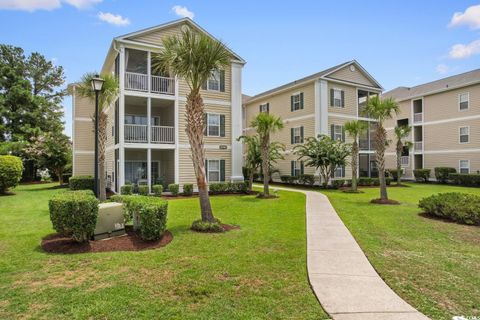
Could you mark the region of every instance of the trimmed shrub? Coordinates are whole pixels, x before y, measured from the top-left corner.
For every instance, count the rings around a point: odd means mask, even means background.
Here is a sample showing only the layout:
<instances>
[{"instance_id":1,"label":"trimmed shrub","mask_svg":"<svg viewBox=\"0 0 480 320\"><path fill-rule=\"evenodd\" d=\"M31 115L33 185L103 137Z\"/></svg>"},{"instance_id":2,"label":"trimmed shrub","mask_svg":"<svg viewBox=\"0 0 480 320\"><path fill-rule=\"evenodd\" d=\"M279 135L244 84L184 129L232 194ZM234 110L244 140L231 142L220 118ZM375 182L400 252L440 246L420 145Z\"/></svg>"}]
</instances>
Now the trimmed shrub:
<instances>
[{"instance_id":1,"label":"trimmed shrub","mask_svg":"<svg viewBox=\"0 0 480 320\"><path fill-rule=\"evenodd\" d=\"M197 220L192 223L191 229L198 232L217 233L223 232L225 231L221 224L220 220L216 219L216 221L214 222L205 222L201 220Z\"/></svg>"},{"instance_id":2,"label":"trimmed shrub","mask_svg":"<svg viewBox=\"0 0 480 320\"><path fill-rule=\"evenodd\" d=\"M72 176L69 180L69 186L71 190L94 190L94 177L90 176Z\"/></svg>"},{"instance_id":3,"label":"trimmed shrub","mask_svg":"<svg viewBox=\"0 0 480 320\"><path fill-rule=\"evenodd\" d=\"M392 179L388 177L384 178L386 179L386 185L389 186L391 185Z\"/></svg>"},{"instance_id":4,"label":"trimmed shrub","mask_svg":"<svg viewBox=\"0 0 480 320\"><path fill-rule=\"evenodd\" d=\"M2 155L0 158L0 193L4 193L10 188L14 188L19 182L22 176L23 170L23 165L22 161L19 157L8 155Z\"/></svg>"},{"instance_id":5,"label":"trimmed shrub","mask_svg":"<svg viewBox=\"0 0 480 320\"><path fill-rule=\"evenodd\" d=\"M166 227L168 208L168 202L160 198L138 195L118 196L118 195L110 198L116 202L123 203L125 218L125 224L134 219L134 226L135 230L139 231L140 236L142 239L147 241L160 239L165 231Z\"/></svg>"},{"instance_id":6,"label":"trimmed shrub","mask_svg":"<svg viewBox=\"0 0 480 320\"><path fill-rule=\"evenodd\" d=\"M444 193L434 195L424 198L419 202L418 206L427 214L434 216L448 219L459 223L471 225L480 225L480 196L476 195L456 192Z\"/></svg>"},{"instance_id":7,"label":"trimmed shrub","mask_svg":"<svg viewBox=\"0 0 480 320\"><path fill-rule=\"evenodd\" d=\"M357 182L358 186L371 186L372 184L372 178L364 177L360 177Z\"/></svg>"},{"instance_id":8,"label":"trimmed shrub","mask_svg":"<svg viewBox=\"0 0 480 320\"><path fill-rule=\"evenodd\" d=\"M192 196L193 194L193 184L184 184L183 187L183 195L188 196Z\"/></svg>"},{"instance_id":9,"label":"trimmed shrub","mask_svg":"<svg viewBox=\"0 0 480 320\"><path fill-rule=\"evenodd\" d=\"M456 173L456 169L452 167L435 167L434 170L435 177L438 182L443 183L447 183L449 179L449 175L451 174L455 174Z\"/></svg>"},{"instance_id":10,"label":"trimmed shrub","mask_svg":"<svg viewBox=\"0 0 480 320\"><path fill-rule=\"evenodd\" d=\"M98 201L90 190L82 190L78 191L69 191L57 194L49 202L50 218L54 229L58 232L67 236L71 236L76 242L83 242L87 241L93 236L98 215Z\"/></svg>"},{"instance_id":11,"label":"trimmed shrub","mask_svg":"<svg viewBox=\"0 0 480 320\"><path fill-rule=\"evenodd\" d=\"M293 184L297 182L298 181L300 177L287 175L281 175L280 178L282 182L287 183Z\"/></svg>"},{"instance_id":12,"label":"trimmed shrub","mask_svg":"<svg viewBox=\"0 0 480 320\"><path fill-rule=\"evenodd\" d=\"M236 182L224 182L210 183L209 186L209 193L212 194L231 194L244 193L248 193L248 187L247 183L240 181Z\"/></svg>"},{"instance_id":13,"label":"trimmed shrub","mask_svg":"<svg viewBox=\"0 0 480 320\"><path fill-rule=\"evenodd\" d=\"M456 173L448 175L451 181L455 184L472 187L479 187L480 185L480 174L467 174Z\"/></svg>"},{"instance_id":14,"label":"trimmed shrub","mask_svg":"<svg viewBox=\"0 0 480 320\"><path fill-rule=\"evenodd\" d=\"M148 185L139 185L138 188L138 192L140 195L144 195L145 196L149 195L149 190Z\"/></svg>"},{"instance_id":15,"label":"trimmed shrub","mask_svg":"<svg viewBox=\"0 0 480 320\"><path fill-rule=\"evenodd\" d=\"M423 182L428 182L430 175L431 170L429 169L415 169L414 171L413 169L414 176L416 180L416 181Z\"/></svg>"},{"instance_id":16,"label":"trimmed shrub","mask_svg":"<svg viewBox=\"0 0 480 320\"><path fill-rule=\"evenodd\" d=\"M130 185L129 184L121 186L120 190L120 194L125 195L131 195L133 192L133 185Z\"/></svg>"},{"instance_id":17,"label":"trimmed shrub","mask_svg":"<svg viewBox=\"0 0 480 320\"><path fill-rule=\"evenodd\" d=\"M331 180L332 187L336 189L337 189L341 187L345 184L345 180L343 179L333 179L335 180Z\"/></svg>"},{"instance_id":18,"label":"trimmed shrub","mask_svg":"<svg viewBox=\"0 0 480 320\"><path fill-rule=\"evenodd\" d=\"M157 196L161 196L161 195L163 191L163 185L159 184L155 184L157 185L153 185L152 188L153 193Z\"/></svg>"},{"instance_id":19,"label":"trimmed shrub","mask_svg":"<svg viewBox=\"0 0 480 320\"><path fill-rule=\"evenodd\" d=\"M371 178L371 185L376 186L380 186L380 182L379 178Z\"/></svg>"},{"instance_id":20,"label":"trimmed shrub","mask_svg":"<svg viewBox=\"0 0 480 320\"><path fill-rule=\"evenodd\" d=\"M210 183L209 186L209 193L212 194L217 194L226 193L227 191L227 183L219 182L217 183Z\"/></svg>"},{"instance_id":21,"label":"trimmed shrub","mask_svg":"<svg viewBox=\"0 0 480 320\"><path fill-rule=\"evenodd\" d=\"M396 181L398 177L399 171L396 169L387 169L386 172L390 175L392 179ZM400 170L400 175L401 177L402 170Z\"/></svg>"},{"instance_id":22,"label":"trimmed shrub","mask_svg":"<svg viewBox=\"0 0 480 320\"><path fill-rule=\"evenodd\" d=\"M179 185L177 184L169 184L168 186L168 190L170 191L173 196L178 196L179 192Z\"/></svg>"},{"instance_id":23,"label":"trimmed shrub","mask_svg":"<svg viewBox=\"0 0 480 320\"><path fill-rule=\"evenodd\" d=\"M302 174L304 175L300 175L298 180L300 184L312 186L314 184L315 180L314 175L310 174Z\"/></svg>"}]
</instances>

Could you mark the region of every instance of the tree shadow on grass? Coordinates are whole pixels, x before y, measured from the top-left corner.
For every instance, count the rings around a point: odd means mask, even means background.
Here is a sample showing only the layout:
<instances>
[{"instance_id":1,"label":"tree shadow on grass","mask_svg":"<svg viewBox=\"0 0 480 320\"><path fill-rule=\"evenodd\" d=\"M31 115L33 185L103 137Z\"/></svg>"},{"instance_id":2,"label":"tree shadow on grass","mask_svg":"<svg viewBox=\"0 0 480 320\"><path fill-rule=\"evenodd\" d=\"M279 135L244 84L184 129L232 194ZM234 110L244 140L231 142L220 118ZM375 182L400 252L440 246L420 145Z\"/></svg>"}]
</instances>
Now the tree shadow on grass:
<instances>
[{"instance_id":1,"label":"tree shadow on grass","mask_svg":"<svg viewBox=\"0 0 480 320\"><path fill-rule=\"evenodd\" d=\"M40 188L35 188L23 190L21 191L25 192L29 192L46 191L51 190L64 189L68 189L68 185L56 185L54 186L47 186Z\"/></svg>"}]
</instances>

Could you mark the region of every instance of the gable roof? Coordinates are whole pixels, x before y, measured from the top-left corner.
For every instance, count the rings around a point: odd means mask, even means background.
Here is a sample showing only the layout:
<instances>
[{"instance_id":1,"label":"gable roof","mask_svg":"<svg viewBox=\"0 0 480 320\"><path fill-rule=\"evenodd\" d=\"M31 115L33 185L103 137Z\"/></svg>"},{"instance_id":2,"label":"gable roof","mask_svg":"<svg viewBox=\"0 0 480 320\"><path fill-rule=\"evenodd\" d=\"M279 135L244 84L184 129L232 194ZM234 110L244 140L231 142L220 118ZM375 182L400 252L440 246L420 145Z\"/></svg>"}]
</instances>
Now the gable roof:
<instances>
[{"instance_id":1,"label":"gable roof","mask_svg":"<svg viewBox=\"0 0 480 320\"><path fill-rule=\"evenodd\" d=\"M399 101L401 101L419 97L436 93L466 86L478 83L480 83L480 69L476 69L471 71L430 82L412 87L398 87L383 94L385 96L393 98Z\"/></svg>"},{"instance_id":2,"label":"gable roof","mask_svg":"<svg viewBox=\"0 0 480 320\"><path fill-rule=\"evenodd\" d=\"M248 100L248 102L262 98L282 90L299 85L305 84L318 79L323 78L327 78L328 81L328 75L332 74L341 69L353 64L370 80L381 90L383 89L381 85L355 60L351 60L329 68L316 73L305 77L271 89L253 96Z\"/></svg>"}]
</instances>

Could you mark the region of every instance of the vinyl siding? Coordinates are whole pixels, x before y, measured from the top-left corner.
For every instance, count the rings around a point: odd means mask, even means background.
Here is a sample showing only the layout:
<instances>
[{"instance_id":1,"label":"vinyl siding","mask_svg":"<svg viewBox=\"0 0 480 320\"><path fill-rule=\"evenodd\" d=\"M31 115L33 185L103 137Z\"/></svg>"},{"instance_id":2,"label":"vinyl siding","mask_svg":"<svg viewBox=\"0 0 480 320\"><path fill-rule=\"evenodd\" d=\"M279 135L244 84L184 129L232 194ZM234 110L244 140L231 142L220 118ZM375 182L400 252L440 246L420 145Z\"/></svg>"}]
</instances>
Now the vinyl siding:
<instances>
[{"instance_id":1,"label":"vinyl siding","mask_svg":"<svg viewBox=\"0 0 480 320\"><path fill-rule=\"evenodd\" d=\"M440 124L430 125L424 125L424 151L452 150L457 150L475 148L480 148L480 129L479 120L457 121ZM469 143L459 143L459 128L464 126L470 126L470 132Z\"/></svg>"},{"instance_id":2,"label":"vinyl siding","mask_svg":"<svg viewBox=\"0 0 480 320\"><path fill-rule=\"evenodd\" d=\"M374 87L377 87L374 83L369 80L358 68L355 68L355 71L351 71L349 66L347 66L327 76L329 78L341 80L350 82L363 85Z\"/></svg>"},{"instance_id":3,"label":"vinyl siding","mask_svg":"<svg viewBox=\"0 0 480 320\"><path fill-rule=\"evenodd\" d=\"M75 160L75 165L73 168L73 174L74 176L79 175L92 175L93 177L94 172L94 168L93 163L94 157L93 153L91 154L79 154L74 153Z\"/></svg>"},{"instance_id":4,"label":"vinyl siding","mask_svg":"<svg viewBox=\"0 0 480 320\"><path fill-rule=\"evenodd\" d=\"M195 174L191 157L191 149L179 149L179 184L182 185L186 183L190 183L194 184L195 189L197 187ZM221 159L225 160L225 180L228 181L231 176L231 150L206 150L206 159Z\"/></svg>"},{"instance_id":5,"label":"vinyl siding","mask_svg":"<svg viewBox=\"0 0 480 320\"><path fill-rule=\"evenodd\" d=\"M424 154L424 167L432 170L432 177L434 177L433 171L434 167L452 167L459 171L459 160L470 160L470 173L477 173L477 171L480 171L480 152L472 152L470 153L454 153L432 154Z\"/></svg>"},{"instance_id":6,"label":"vinyl siding","mask_svg":"<svg viewBox=\"0 0 480 320\"><path fill-rule=\"evenodd\" d=\"M354 116L357 116L357 91L356 87L349 86L332 82L328 82L328 111L331 113L335 113ZM331 97L330 98L331 93L331 89L339 89L344 91L345 107L334 107L330 105Z\"/></svg>"}]
</instances>

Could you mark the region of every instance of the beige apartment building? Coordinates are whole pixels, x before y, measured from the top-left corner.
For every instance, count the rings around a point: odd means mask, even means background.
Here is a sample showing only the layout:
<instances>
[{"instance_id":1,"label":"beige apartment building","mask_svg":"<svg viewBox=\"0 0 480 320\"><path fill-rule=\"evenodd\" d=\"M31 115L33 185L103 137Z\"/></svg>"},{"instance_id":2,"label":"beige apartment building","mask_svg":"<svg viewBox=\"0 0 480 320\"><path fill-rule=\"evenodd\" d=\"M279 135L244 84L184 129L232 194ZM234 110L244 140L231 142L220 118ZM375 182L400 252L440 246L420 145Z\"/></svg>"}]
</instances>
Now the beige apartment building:
<instances>
[{"instance_id":1,"label":"beige apartment building","mask_svg":"<svg viewBox=\"0 0 480 320\"><path fill-rule=\"evenodd\" d=\"M104 110L108 115L108 136L106 156L106 172L103 173L109 187L116 192L125 183L167 184L172 183L196 183L188 138L185 132L185 103L189 88L185 81L167 74L155 73L152 67L152 56L162 48L162 39L166 36L179 34L185 26L214 38L190 19L186 18L114 38L109 49L101 73L111 73L118 77L120 86L119 95L115 103ZM245 61L231 50L231 63L229 67L215 72L203 88L201 93L205 104L207 124L205 143L208 182L219 181L242 180L242 144L236 140L242 133L242 109L241 76ZM81 97L75 91L76 84L71 84L73 100L73 175L93 175L94 167L94 135L92 118L94 111L94 102Z\"/></svg>"},{"instance_id":2,"label":"beige apartment building","mask_svg":"<svg viewBox=\"0 0 480 320\"><path fill-rule=\"evenodd\" d=\"M315 137L321 134L326 134L337 140L341 140L351 143L351 138L346 135L344 129L344 123L353 120L361 120L366 121L371 129L361 137L360 141L359 175L366 177L373 177L377 176L374 154L372 119L366 118L362 111L370 97L382 93L382 87L357 61L353 60L256 95L244 98L244 130L246 134L253 134L254 130L250 126L252 119L260 112L268 112L281 117L284 123L284 128L273 135L271 139L282 143L286 145L285 159L278 162L276 167L280 170L280 175L288 175L297 176L301 174L315 174L314 168L304 166L293 153L293 148L304 141L308 137ZM335 178L351 178L351 169L347 166L346 168L338 168L335 173Z\"/></svg>"},{"instance_id":3,"label":"beige apartment building","mask_svg":"<svg viewBox=\"0 0 480 320\"><path fill-rule=\"evenodd\" d=\"M413 87L399 87L388 92L384 93L384 97L392 97L399 102L401 111L397 116L386 122L386 126L389 133L389 139L395 141L393 128L397 125L412 125L412 132L409 138L413 143L413 149L404 151L402 158L402 164L405 178L413 178L413 169L430 168L433 179L433 168L438 167L452 167L462 173L477 173L480 169L480 69L468 72ZM393 142L387 153L387 168L394 168L396 161Z\"/></svg>"}]
</instances>

